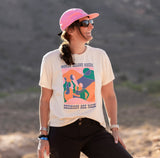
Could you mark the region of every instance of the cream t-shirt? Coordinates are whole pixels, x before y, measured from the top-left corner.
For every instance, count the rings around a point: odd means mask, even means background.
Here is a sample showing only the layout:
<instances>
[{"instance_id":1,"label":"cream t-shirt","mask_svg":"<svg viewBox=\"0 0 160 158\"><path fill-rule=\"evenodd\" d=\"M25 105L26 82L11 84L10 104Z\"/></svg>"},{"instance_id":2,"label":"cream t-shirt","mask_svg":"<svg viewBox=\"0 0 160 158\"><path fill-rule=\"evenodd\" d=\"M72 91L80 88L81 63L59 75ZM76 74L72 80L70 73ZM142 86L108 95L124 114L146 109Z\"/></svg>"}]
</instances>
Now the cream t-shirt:
<instances>
[{"instance_id":1,"label":"cream t-shirt","mask_svg":"<svg viewBox=\"0 0 160 158\"><path fill-rule=\"evenodd\" d=\"M75 65L70 66L66 65L64 61L60 57L60 53L59 49L49 52L43 57L41 65L41 69L39 85L46 88L53 90L53 94L50 100L50 116L49 125L52 126L59 127L67 125L75 121L80 118L86 117L98 121L102 126L106 126L104 118L102 104L101 87L107 84L113 80L114 76L109 58L104 50L98 48L94 48L90 46L85 46L87 47L86 51L82 54L73 54L73 58L75 63Z\"/></svg>"}]
</instances>

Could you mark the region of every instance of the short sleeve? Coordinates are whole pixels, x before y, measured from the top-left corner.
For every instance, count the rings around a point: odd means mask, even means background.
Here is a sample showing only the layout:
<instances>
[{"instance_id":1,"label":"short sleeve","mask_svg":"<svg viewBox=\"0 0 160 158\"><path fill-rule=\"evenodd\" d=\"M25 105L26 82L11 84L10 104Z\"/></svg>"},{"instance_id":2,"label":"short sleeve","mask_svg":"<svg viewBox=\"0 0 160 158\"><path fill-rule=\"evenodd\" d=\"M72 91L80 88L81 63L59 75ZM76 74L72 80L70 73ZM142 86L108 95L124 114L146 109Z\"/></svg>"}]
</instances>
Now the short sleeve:
<instances>
[{"instance_id":1,"label":"short sleeve","mask_svg":"<svg viewBox=\"0 0 160 158\"><path fill-rule=\"evenodd\" d=\"M52 80L53 74L52 71L53 73L52 66L49 61L46 60L44 56L41 63L40 77L39 84L40 86L45 88L52 89Z\"/></svg>"},{"instance_id":2,"label":"short sleeve","mask_svg":"<svg viewBox=\"0 0 160 158\"><path fill-rule=\"evenodd\" d=\"M115 79L115 78L112 67L110 60L107 54L104 52L102 62L102 86L107 84Z\"/></svg>"}]
</instances>

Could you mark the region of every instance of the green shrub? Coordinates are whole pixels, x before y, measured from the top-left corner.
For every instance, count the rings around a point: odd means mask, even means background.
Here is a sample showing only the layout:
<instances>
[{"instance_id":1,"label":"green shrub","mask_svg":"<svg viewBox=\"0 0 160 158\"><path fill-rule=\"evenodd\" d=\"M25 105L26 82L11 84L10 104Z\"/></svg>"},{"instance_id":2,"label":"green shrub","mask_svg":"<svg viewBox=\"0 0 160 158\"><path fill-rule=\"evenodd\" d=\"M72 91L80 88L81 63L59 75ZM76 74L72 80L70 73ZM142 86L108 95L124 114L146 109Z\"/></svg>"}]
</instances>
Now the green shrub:
<instances>
[{"instance_id":1,"label":"green shrub","mask_svg":"<svg viewBox=\"0 0 160 158\"><path fill-rule=\"evenodd\" d=\"M120 86L128 87L129 88L135 90L139 92L146 92L151 94L155 94L156 92L156 94L160 93L160 80L156 81L150 81L142 83L136 83L129 81L125 81L120 84Z\"/></svg>"},{"instance_id":2,"label":"green shrub","mask_svg":"<svg viewBox=\"0 0 160 158\"><path fill-rule=\"evenodd\" d=\"M146 83L147 91L150 93L160 93L160 80L156 81L151 81Z\"/></svg>"}]
</instances>

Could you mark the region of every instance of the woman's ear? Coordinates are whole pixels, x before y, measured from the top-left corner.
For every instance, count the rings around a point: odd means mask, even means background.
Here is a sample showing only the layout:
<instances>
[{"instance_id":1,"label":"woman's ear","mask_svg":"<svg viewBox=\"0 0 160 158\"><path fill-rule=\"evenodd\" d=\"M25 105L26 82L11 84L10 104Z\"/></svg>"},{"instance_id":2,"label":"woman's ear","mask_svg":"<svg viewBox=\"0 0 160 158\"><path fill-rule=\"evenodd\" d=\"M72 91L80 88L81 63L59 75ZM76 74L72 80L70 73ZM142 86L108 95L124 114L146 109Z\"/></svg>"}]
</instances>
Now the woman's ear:
<instances>
[{"instance_id":1,"label":"woman's ear","mask_svg":"<svg viewBox=\"0 0 160 158\"><path fill-rule=\"evenodd\" d=\"M73 34L75 30L71 28L69 29L67 29L68 34L71 35Z\"/></svg>"}]
</instances>

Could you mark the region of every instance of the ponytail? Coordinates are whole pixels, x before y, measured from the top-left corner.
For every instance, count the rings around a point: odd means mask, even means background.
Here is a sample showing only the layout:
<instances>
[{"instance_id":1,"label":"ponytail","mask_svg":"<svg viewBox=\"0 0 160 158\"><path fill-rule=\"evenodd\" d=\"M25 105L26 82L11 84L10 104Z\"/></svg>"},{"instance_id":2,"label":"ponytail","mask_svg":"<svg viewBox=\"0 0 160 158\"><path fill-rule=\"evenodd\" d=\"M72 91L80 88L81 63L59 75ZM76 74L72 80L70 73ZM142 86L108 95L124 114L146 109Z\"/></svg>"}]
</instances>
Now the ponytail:
<instances>
[{"instance_id":1,"label":"ponytail","mask_svg":"<svg viewBox=\"0 0 160 158\"><path fill-rule=\"evenodd\" d=\"M60 57L63 61L64 60L67 65L71 65L75 64L73 60L72 55L69 44L69 40L70 36L67 32L64 31L61 36L61 37L63 41L63 42L60 46L60 53L61 51Z\"/></svg>"},{"instance_id":2,"label":"ponytail","mask_svg":"<svg viewBox=\"0 0 160 158\"><path fill-rule=\"evenodd\" d=\"M71 52L69 44L70 40L70 35L67 33L69 32L63 31L62 35L61 33L61 38L63 41L63 42L60 46L60 53L61 51L60 58L68 65L73 65L75 64L72 57L72 52ZM79 27L79 22L78 20L76 21L69 26L68 29L74 29L74 27Z\"/></svg>"}]
</instances>

